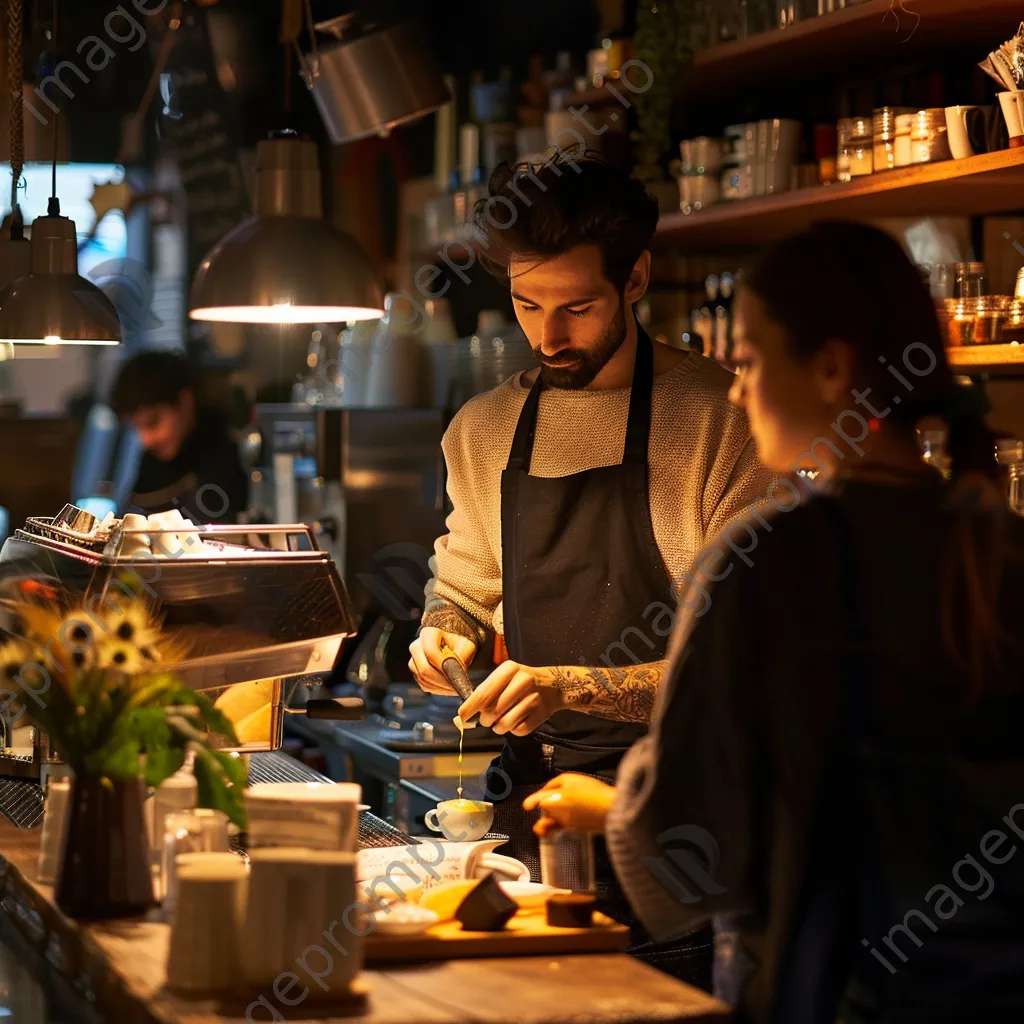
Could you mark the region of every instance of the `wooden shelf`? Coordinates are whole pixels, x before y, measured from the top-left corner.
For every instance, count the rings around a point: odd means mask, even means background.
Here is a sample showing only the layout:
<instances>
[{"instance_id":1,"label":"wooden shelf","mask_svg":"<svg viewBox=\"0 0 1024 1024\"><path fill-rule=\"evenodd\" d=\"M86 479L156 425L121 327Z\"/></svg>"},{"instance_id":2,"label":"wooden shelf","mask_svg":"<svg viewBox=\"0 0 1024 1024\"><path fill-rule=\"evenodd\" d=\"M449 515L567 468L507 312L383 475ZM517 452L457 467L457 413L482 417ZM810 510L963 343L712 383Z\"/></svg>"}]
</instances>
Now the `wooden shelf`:
<instances>
[{"instance_id":1,"label":"wooden shelf","mask_svg":"<svg viewBox=\"0 0 1024 1024\"><path fill-rule=\"evenodd\" d=\"M826 15L808 18L784 30L774 30L733 42L713 46L695 55L692 72L685 88L689 98L765 88L779 82L791 82L796 73L810 84L809 73L836 71L847 77L861 66L890 66L917 60L928 53L955 48L959 51L974 48L978 62L1005 40L1014 35L1024 13L1019 0L877 0L868 0Z\"/></svg>"},{"instance_id":2,"label":"wooden shelf","mask_svg":"<svg viewBox=\"0 0 1024 1024\"><path fill-rule=\"evenodd\" d=\"M723 202L695 214L671 213L659 219L658 237L706 252L758 247L801 229L818 220L830 218L868 220L890 217L993 214L1024 209L1024 148L886 171L827 186L818 186L761 197Z\"/></svg>"},{"instance_id":3,"label":"wooden shelf","mask_svg":"<svg viewBox=\"0 0 1024 1024\"><path fill-rule=\"evenodd\" d=\"M1003 373L1024 374L1024 345L1013 344L985 345L947 348L947 356L951 367L968 375L984 373Z\"/></svg>"}]
</instances>

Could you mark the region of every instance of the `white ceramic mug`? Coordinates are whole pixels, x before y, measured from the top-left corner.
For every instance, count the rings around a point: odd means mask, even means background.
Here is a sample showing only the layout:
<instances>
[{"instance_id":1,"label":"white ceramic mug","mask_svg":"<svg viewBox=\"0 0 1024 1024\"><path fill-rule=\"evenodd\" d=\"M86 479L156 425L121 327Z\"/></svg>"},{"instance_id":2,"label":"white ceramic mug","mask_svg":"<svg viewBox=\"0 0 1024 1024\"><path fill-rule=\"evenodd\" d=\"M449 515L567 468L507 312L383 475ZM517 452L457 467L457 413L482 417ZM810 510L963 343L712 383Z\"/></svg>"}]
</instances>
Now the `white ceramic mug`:
<instances>
[{"instance_id":1,"label":"white ceramic mug","mask_svg":"<svg viewBox=\"0 0 1024 1024\"><path fill-rule=\"evenodd\" d=\"M463 800L443 801L425 814L424 821L428 828L436 832L441 832L449 841L476 841L483 838L490 830L494 816L494 808L492 802Z\"/></svg>"},{"instance_id":2,"label":"white ceramic mug","mask_svg":"<svg viewBox=\"0 0 1024 1024\"><path fill-rule=\"evenodd\" d=\"M123 536L119 553L121 557L128 557L143 549L149 550L151 541L148 532L144 533L131 532ZM136 513L125 513L122 520L122 531L147 531L149 523L146 516Z\"/></svg>"},{"instance_id":3,"label":"white ceramic mug","mask_svg":"<svg viewBox=\"0 0 1024 1024\"><path fill-rule=\"evenodd\" d=\"M242 942L242 960L245 979L253 986L269 988L283 971L298 972L310 989L310 994L328 998L345 993L362 967L366 934L373 929L373 920L366 908L356 903L356 854L293 848L270 848L250 851L250 876Z\"/></svg>"},{"instance_id":4,"label":"white ceramic mug","mask_svg":"<svg viewBox=\"0 0 1024 1024\"><path fill-rule=\"evenodd\" d=\"M1023 144L1022 139L1024 135L1024 91L1005 91L999 93L998 97L1010 139L1010 146L1014 148Z\"/></svg>"},{"instance_id":5,"label":"white ceramic mug","mask_svg":"<svg viewBox=\"0 0 1024 1024\"><path fill-rule=\"evenodd\" d=\"M976 106L966 105L957 105L945 107L945 117L947 129L947 136L951 152L954 159L962 159L974 155L974 151L970 143L967 128L967 119L969 111L976 109Z\"/></svg>"}]
</instances>

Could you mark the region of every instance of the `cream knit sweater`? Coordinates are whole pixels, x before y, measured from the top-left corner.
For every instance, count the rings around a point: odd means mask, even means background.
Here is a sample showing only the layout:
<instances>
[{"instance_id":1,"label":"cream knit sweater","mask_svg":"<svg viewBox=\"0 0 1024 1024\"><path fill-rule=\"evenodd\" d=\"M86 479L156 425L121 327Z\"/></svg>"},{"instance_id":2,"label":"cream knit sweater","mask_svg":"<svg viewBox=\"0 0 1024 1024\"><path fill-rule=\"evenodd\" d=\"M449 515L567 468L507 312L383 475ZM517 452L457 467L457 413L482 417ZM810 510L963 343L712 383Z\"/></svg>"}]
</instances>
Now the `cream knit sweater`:
<instances>
[{"instance_id":1,"label":"cream knit sweater","mask_svg":"<svg viewBox=\"0 0 1024 1024\"><path fill-rule=\"evenodd\" d=\"M758 463L745 415L726 401L732 375L716 363L693 353L654 378L649 456L649 498L655 538L670 577L679 579L706 543L750 505L764 500L773 476ZM453 509L446 522L448 533L437 540L422 625L451 625L451 604L485 626L503 633L500 480L508 458L514 431L528 392L518 373L492 391L474 397L456 415L441 442L448 470L447 488ZM556 477L622 462L630 388L597 391L545 389L541 395L530 473L537 476ZM468 625L457 631L473 637L475 629Z\"/></svg>"}]
</instances>

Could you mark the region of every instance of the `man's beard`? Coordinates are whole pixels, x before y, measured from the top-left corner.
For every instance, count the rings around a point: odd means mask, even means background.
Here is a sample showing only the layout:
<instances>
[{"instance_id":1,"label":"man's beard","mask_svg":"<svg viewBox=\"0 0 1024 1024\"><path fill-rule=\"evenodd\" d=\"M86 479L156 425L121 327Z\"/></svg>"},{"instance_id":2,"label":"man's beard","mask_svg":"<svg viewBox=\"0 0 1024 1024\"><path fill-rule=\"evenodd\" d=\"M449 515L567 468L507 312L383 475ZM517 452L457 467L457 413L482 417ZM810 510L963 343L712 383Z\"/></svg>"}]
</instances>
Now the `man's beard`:
<instances>
[{"instance_id":1,"label":"man's beard","mask_svg":"<svg viewBox=\"0 0 1024 1024\"><path fill-rule=\"evenodd\" d=\"M624 307L620 302L619 310L591 350L584 351L567 347L559 351L551 362L536 349L535 353L541 364L540 374L543 384L547 387L570 390L586 388L597 376L621 347L627 336Z\"/></svg>"}]
</instances>

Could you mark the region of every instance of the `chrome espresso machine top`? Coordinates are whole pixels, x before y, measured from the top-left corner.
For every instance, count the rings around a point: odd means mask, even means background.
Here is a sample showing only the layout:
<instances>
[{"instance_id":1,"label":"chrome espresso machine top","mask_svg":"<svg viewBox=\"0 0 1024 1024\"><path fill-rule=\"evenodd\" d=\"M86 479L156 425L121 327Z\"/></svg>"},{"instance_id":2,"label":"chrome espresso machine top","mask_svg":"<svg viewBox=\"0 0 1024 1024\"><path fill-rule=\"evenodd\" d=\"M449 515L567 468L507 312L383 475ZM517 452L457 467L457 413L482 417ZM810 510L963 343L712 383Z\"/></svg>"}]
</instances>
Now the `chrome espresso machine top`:
<instances>
[{"instance_id":1,"label":"chrome espresso machine top","mask_svg":"<svg viewBox=\"0 0 1024 1024\"><path fill-rule=\"evenodd\" d=\"M356 631L348 593L332 559L318 547L311 527L306 525L174 526L167 529L131 528L122 520L97 521L88 513L69 504L55 518L31 518L7 540L0 552L0 593L9 590L12 581L30 579L53 588L92 608L113 588L123 589L125 576L157 606L166 636L188 654L172 667L184 683L215 698L239 684L258 683L270 707L263 732L240 744L242 750L268 750L280 747L283 713L299 676L330 672L343 639ZM0 758L0 774L39 775L38 764L25 765L26 757L11 757ZM37 742L32 762L45 758ZM327 712L322 717L349 717Z\"/></svg>"}]
</instances>

